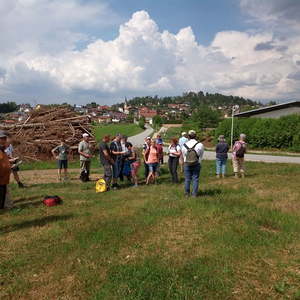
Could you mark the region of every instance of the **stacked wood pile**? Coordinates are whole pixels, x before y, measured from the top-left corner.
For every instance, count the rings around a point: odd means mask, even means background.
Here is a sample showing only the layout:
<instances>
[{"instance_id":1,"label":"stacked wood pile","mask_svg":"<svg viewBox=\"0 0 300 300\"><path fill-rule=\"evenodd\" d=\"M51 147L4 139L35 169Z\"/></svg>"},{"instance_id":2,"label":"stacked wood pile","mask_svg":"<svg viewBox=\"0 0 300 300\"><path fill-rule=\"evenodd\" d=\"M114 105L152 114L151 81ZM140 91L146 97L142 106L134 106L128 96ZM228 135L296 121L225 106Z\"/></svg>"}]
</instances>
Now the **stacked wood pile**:
<instances>
[{"instance_id":1,"label":"stacked wood pile","mask_svg":"<svg viewBox=\"0 0 300 300\"><path fill-rule=\"evenodd\" d=\"M11 125L0 125L0 129L4 130L10 134L13 140L13 143L16 154L23 160L42 160L52 158L51 150L60 143L63 138L66 144L70 147L72 152L76 154L77 150L78 144L82 138L82 134L86 132L92 137L90 119L88 115L79 115L70 108L68 107L59 107L50 109L43 108L32 112L27 119L23 123Z\"/></svg>"}]
</instances>

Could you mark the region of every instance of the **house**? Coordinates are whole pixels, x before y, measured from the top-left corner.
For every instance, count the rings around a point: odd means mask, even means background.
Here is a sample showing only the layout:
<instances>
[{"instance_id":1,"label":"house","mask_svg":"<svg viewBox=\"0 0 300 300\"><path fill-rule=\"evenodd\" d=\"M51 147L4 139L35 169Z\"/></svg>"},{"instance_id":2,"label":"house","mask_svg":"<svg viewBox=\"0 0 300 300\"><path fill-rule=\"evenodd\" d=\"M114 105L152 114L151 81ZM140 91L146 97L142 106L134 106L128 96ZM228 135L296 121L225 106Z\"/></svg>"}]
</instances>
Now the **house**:
<instances>
[{"instance_id":1,"label":"house","mask_svg":"<svg viewBox=\"0 0 300 300\"><path fill-rule=\"evenodd\" d=\"M112 120L111 116L107 115L101 115L103 116L99 116L98 119L98 123L103 124L107 123L106 124L113 122L112 121Z\"/></svg>"},{"instance_id":2,"label":"house","mask_svg":"<svg viewBox=\"0 0 300 300\"><path fill-rule=\"evenodd\" d=\"M238 113L237 113L233 116L237 117L241 117L258 118L280 118L280 117L289 115L294 114L300 114L300 101L290 101L292 102L288 102L270 106Z\"/></svg>"},{"instance_id":3,"label":"house","mask_svg":"<svg viewBox=\"0 0 300 300\"><path fill-rule=\"evenodd\" d=\"M158 114L156 110L153 110L146 107L143 107L139 109L138 114L139 118L143 117L147 120L145 121L149 120L148 121Z\"/></svg>"}]
</instances>

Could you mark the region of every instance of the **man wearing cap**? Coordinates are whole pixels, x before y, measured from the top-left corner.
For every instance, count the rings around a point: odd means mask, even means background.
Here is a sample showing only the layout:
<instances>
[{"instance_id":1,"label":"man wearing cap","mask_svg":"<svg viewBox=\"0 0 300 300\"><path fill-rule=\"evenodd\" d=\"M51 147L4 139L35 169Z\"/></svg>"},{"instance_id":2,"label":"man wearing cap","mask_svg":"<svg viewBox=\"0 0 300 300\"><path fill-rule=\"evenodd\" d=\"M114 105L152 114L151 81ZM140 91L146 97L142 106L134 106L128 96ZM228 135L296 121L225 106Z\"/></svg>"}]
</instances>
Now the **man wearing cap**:
<instances>
[{"instance_id":1,"label":"man wearing cap","mask_svg":"<svg viewBox=\"0 0 300 300\"><path fill-rule=\"evenodd\" d=\"M196 133L194 130L190 130L188 133L189 140L185 143L183 145L182 149L182 153L184 161L185 188L185 195L190 197L190 186L192 182L192 196L196 198L198 194L199 182L199 178L201 167L201 162L203 157L204 149L203 144L196 140Z\"/></svg>"},{"instance_id":2,"label":"man wearing cap","mask_svg":"<svg viewBox=\"0 0 300 300\"><path fill-rule=\"evenodd\" d=\"M188 141L188 136L186 132L182 132L181 136L178 142L179 145L182 150L183 145ZM182 173L183 173L184 169L184 160L182 154L181 155L179 159L180 168Z\"/></svg>"},{"instance_id":3,"label":"man wearing cap","mask_svg":"<svg viewBox=\"0 0 300 300\"><path fill-rule=\"evenodd\" d=\"M5 201L7 196L7 186L9 183L11 170L11 166L9 160L9 158L5 152L5 150L7 146L7 135L4 131L0 130L0 209L4 209L5 205Z\"/></svg>"},{"instance_id":4,"label":"man wearing cap","mask_svg":"<svg viewBox=\"0 0 300 300\"><path fill-rule=\"evenodd\" d=\"M89 135L86 133L85 132L82 136L83 138L78 147L78 152L80 155L80 160L81 176L81 180L83 181L89 181L90 169L92 153L91 148L89 141ZM83 173L86 173L86 177L85 180L83 180Z\"/></svg>"}]
</instances>

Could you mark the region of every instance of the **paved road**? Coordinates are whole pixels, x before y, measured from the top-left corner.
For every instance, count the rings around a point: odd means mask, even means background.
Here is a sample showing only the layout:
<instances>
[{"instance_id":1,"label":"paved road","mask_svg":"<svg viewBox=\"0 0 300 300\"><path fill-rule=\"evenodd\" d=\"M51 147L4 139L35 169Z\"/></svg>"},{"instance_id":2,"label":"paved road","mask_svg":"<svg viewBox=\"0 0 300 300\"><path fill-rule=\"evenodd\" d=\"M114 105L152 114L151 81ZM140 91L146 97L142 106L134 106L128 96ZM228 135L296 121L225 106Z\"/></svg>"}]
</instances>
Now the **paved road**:
<instances>
[{"instance_id":1,"label":"paved road","mask_svg":"<svg viewBox=\"0 0 300 300\"><path fill-rule=\"evenodd\" d=\"M245 160L249 161L253 161L271 163L291 163L300 164L300 157L286 156L265 155L261 154L246 154L245 156ZM215 158L215 152L211 151L205 151L204 155L204 159L210 160L214 160ZM231 158L231 154L229 154L229 158Z\"/></svg>"},{"instance_id":2,"label":"paved road","mask_svg":"<svg viewBox=\"0 0 300 300\"><path fill-rule=\"evenodd\" d=\"M248 161L260 162L271 163L289 163L300 164L300 157L288 156L277 156L273 155L253 154L246 154L245 156L245 160ZM216 159L216 155L214 151L205 151L204 154L204 160L214 160ZM167 147L165 147L163 151L167 152ZM231 153L228 154L229 158L230 160L231 158Z\"/></svg>"},{"instance_id":3,"label":"paved road","mask_svg":"<svg viewBox=\"0 0 300 300\"><path fill-rule=\"evenodd\" d=\"M147 136L151 136L154 130L152 129L154 128L148 127L143 132L137 135L129 137L128 140L135 146L141 147L143 145L144 141L144 140Z\"/></svg>"}]
</instances>

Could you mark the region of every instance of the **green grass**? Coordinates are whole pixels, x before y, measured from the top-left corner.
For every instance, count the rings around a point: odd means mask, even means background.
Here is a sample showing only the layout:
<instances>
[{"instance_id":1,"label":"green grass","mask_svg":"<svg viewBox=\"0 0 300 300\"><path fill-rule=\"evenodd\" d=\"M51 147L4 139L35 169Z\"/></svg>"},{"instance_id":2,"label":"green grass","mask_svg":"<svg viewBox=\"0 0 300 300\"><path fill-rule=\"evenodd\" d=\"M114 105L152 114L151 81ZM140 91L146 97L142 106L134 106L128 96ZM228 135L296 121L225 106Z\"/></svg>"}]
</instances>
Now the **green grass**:
<instances>
[{"instance_id":1,"label":"green grass","mask_svg":"<svg viewBox=\"0 0 300 300\"><path fill-rule=\"evenodd\" d=\"M182 129L181 127L177 128L179 127L172 127L167 130L167 131L163 136L164 141L167 143L169 143L172 138L176 138L179 139L181 137Z\"/></svg>"},{"instance_id":2,"label":"green grass","mask_svg":"<svg viewBox=\"0 0 300 300\"><path fill-rule=\"evenodd\" d=\"M214 162L204 161L201 173L200 198L184 198L182 184L171 186L166 169L159 180L159 184L134 188L127 188L102 194L95 194L94 184L62 183L37 184L23 190L19 189L13 184L11 188L16 208L1 214L0 239L0 265L1 299L117 299L298 299L300 294L299 258L300 254L300 189L299 182L300 170L297 165L279 164L247 163L248 176L244 180L231 177L219 181L214 175ZM41 198L47 194L59 194L63 199L63 205L50 208L41 205Z\"/></svg>"},{"instance_id":3,"label":"green grass","mask_svg":"<svg viewBox=\"0 0 300 300\"><path fill-rule=\"evenodd\" d=\"M137 125L132 123L128 124L115 124L99 125L95 126L93 131L96 137L97 141L101 140L104 136L110 134L108 135L114 136L119 133L123 134L121 135L132 136L142 132L144 130Z\"/></svg>"}]
</instances>

